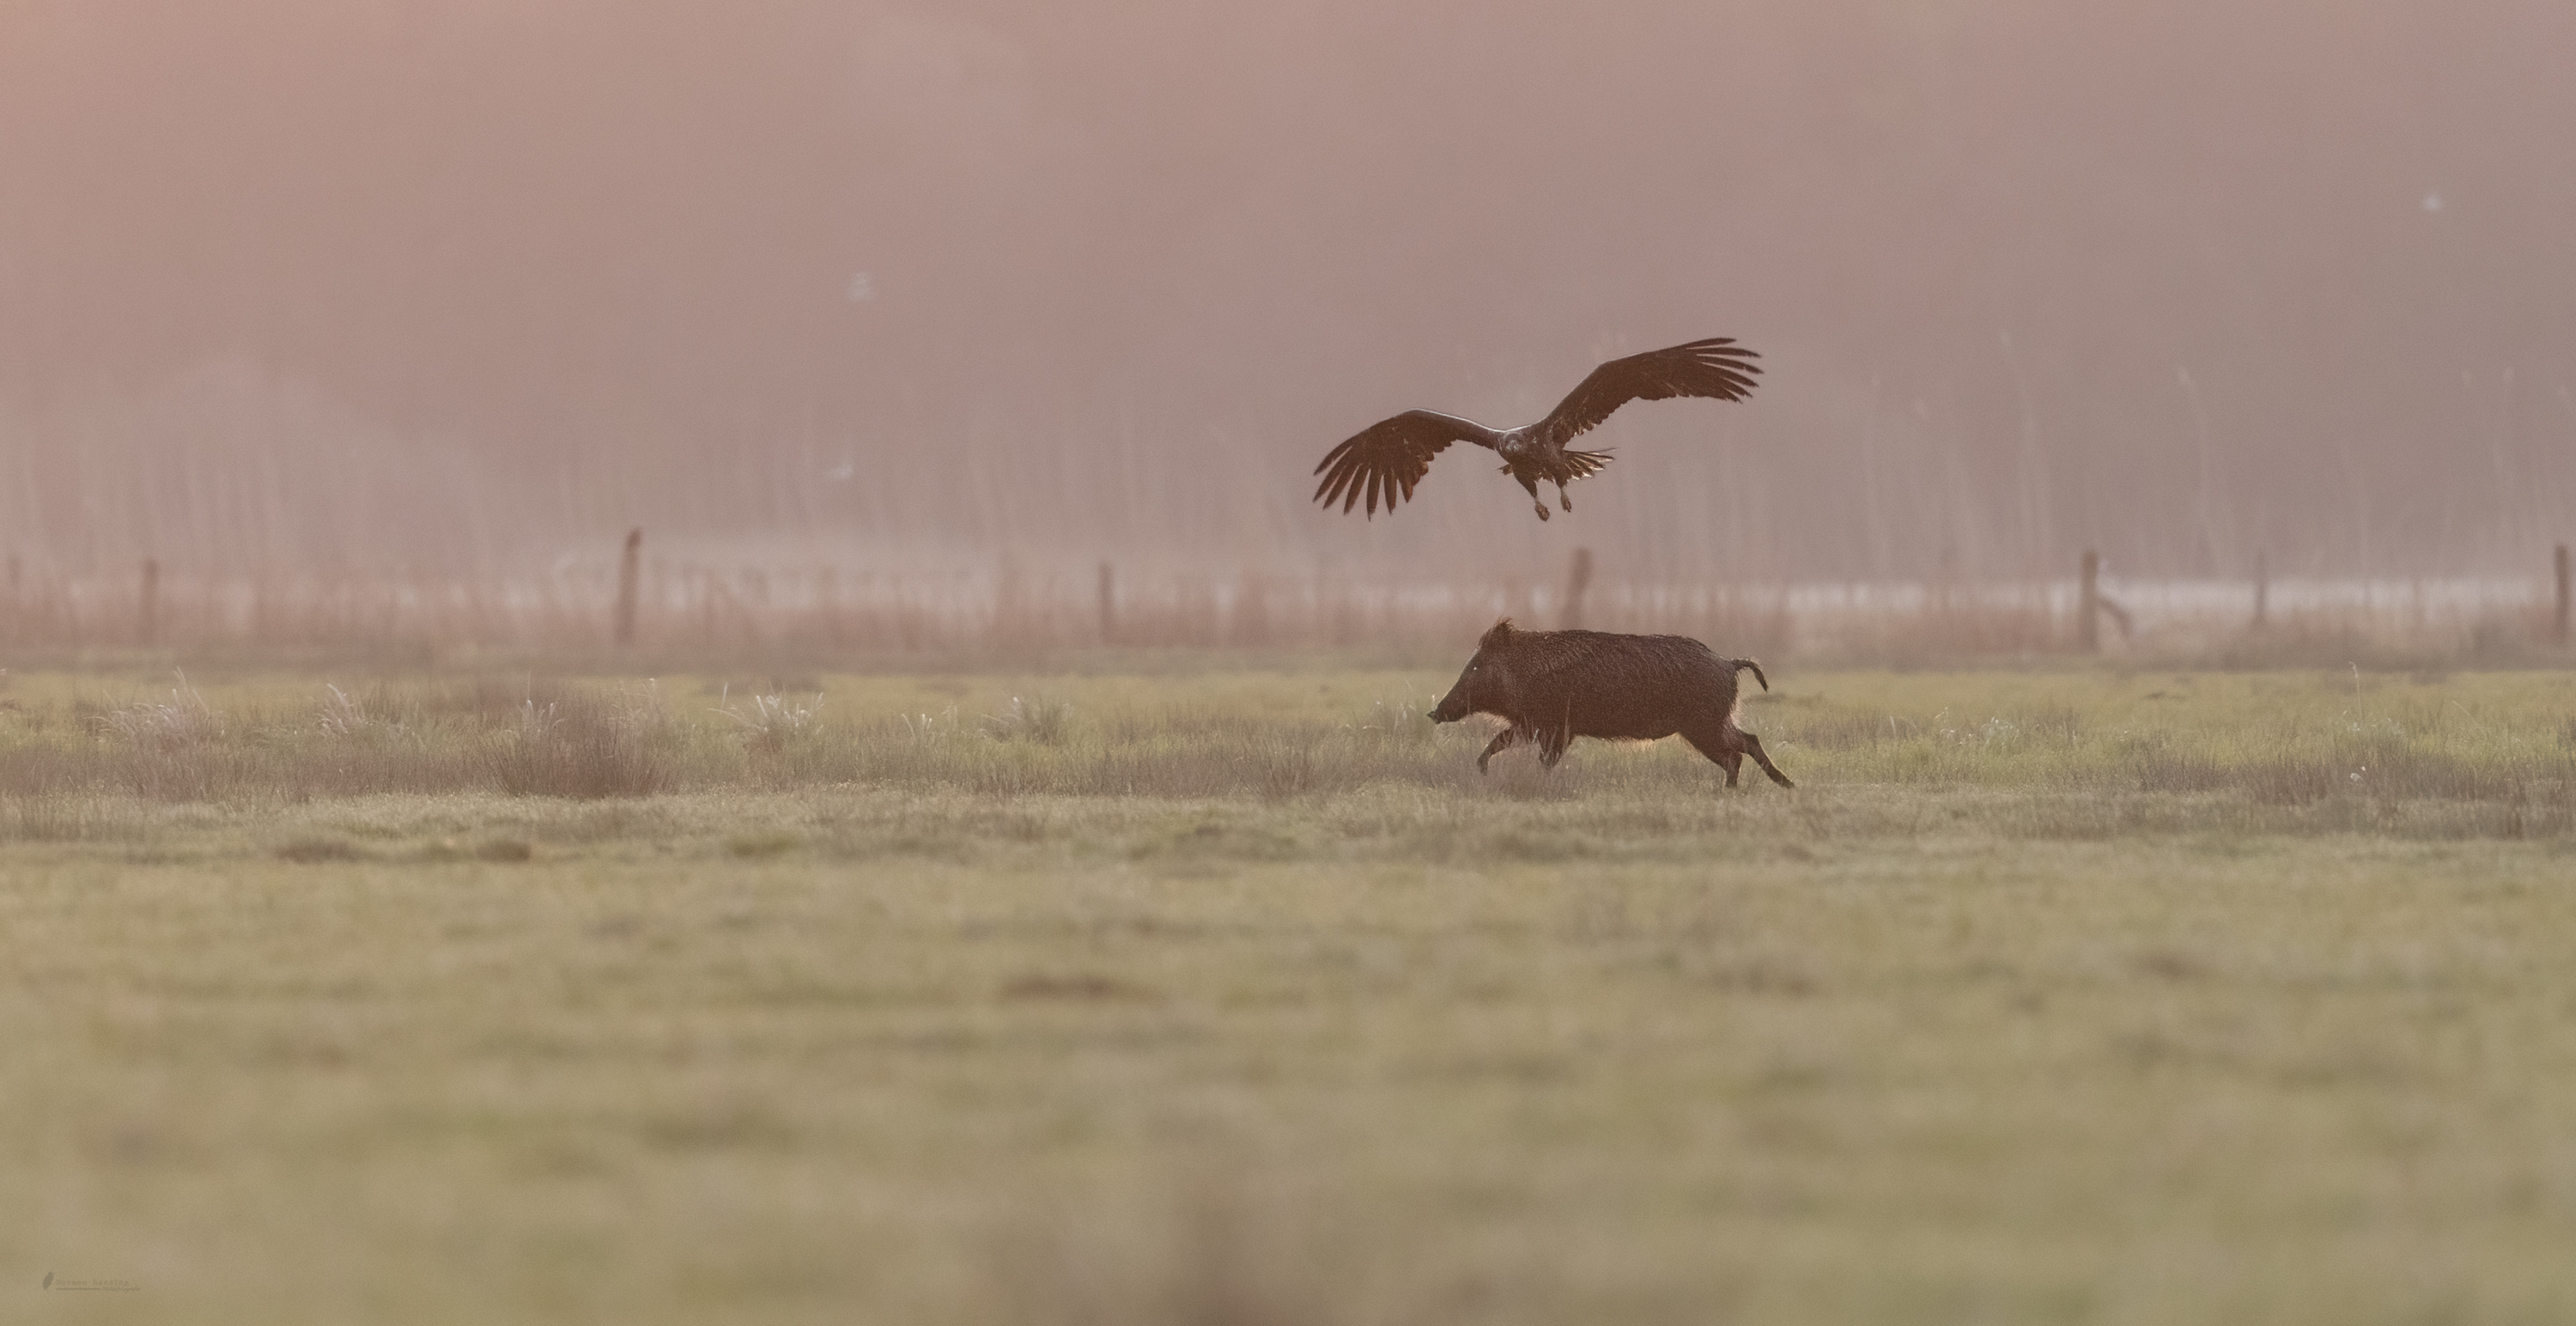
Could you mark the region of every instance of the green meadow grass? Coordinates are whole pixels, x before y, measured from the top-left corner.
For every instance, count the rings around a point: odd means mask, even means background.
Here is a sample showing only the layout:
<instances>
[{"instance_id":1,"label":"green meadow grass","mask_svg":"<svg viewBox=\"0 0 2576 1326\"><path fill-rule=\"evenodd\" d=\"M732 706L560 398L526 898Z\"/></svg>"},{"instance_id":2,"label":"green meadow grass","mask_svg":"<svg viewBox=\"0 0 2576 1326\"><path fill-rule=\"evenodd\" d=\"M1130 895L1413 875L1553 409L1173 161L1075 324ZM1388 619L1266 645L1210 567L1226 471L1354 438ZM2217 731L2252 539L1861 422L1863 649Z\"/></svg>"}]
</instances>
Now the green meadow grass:
<instances>
[{"instance_id":1,"label":"green meadow grass","mask_svg":"<svg viewBox=\"0 0 2576 1326\"><path fill-rule=\"evenodd\" d=\"M1519 750L1474 773L1484 733L1422 720L1448 675L1297 667L1194 675L583 680L11 677L0 691L0 1045L0 1270L12 1320L1173 1322L2546 1322L2576 1317L2576 827L2576 679L2563 674L1846 674L1779 677L1746 717L1800 787L1734 790L1687 748L1580 742L1552 775ZM45 1274L138 1284L131 1294L40 1291Z\"/></svg>"},{"instance_id":2,"label":"green meadow grass","mask_svg":"<svg viewBox=\"0 0 2576 1326\"><path fill-rule=\"evenodd\" d=\"M358 682L250 678L205 686L57 675L18 679L0 692L0 788L33 838L49 809L114 801L238 805L390 793L504 792L577 798L826 787L1026 795L1294 798L1367 789L1583 801L1607 816L1703 783L1709 766L1679 744L1583 743L1553 777L1517 777L1528 753L1505 756L1496 780L1472 771L1485 721L1438 729L1423 716L1449 679L1433 673L1275 670L1176 677L858 677L586 683L530 677ZM2576 677L2552 671L2407 677L2360 673L2132 674L2097 673L1839 674L1793 679L1748 700L1748 719L1803 783L1844 794L1807 800L1835 808L1928 790L2010 792L2025 809L2088 799L2173 827L2551 836L2565 832L2576 756ZM2087 828L2070 806L2067 824L2042 816L2019 827L2041 835Z\"/></svg>"}]
</instances>

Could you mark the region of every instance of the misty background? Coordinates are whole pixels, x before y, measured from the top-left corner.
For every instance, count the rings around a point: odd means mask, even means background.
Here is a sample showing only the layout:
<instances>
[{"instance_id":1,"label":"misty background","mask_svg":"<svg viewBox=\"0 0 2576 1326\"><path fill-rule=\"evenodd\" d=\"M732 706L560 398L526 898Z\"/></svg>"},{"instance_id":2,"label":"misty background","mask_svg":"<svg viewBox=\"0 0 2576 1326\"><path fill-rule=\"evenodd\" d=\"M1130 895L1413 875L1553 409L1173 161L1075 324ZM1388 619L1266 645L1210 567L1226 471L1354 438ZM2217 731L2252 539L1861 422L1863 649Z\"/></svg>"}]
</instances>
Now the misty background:
<instances>
[{"instance_id":1,"label":"misty background","mask_svg":"<svg viewBox=\"0 0 2576 1326\"><path fill-rule=\"evenodd\" d=\"M1625 4L767 3L0 0L0 549L70 574L150 556L189 572L490 570L612 553L627 526L701 558L832 558L859 565L1134 565L1435 577L1551 574L1578 543L1627 574L1738 581L2061 575L2088 545L2127 575L2243 576L2257 553L2294 575L2536 573L2576 521L2576 8L2554 0ZM1740 337L1769 370L1750 403L1635 403L1592 437L1620 457L1547 526L1484 453L1454 447L1407 508L1371 522L1313 507L1309 471L1328 447L1384 415L1423 406L1513 425L1541 415L1599 359L1711 335Z\"/></svg>"}]
</instances>

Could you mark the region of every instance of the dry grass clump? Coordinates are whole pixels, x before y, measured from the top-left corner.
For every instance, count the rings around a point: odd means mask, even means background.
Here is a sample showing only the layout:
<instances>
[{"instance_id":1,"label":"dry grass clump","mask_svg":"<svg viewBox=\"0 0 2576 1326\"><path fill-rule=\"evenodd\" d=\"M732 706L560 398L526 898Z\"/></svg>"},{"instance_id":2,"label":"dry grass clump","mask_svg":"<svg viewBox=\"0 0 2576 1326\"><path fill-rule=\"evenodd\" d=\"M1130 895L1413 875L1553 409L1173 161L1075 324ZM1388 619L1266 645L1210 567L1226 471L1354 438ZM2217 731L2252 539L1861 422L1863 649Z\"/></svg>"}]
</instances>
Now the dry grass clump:
<instances>
[{"instance_id":1,"label":"dry grass clump","mask_svg":"<svg viewBox=\"0 0 2576 1326\"><path fill-rule=\"evenodd\" d=\"M533 696L521 701L507 726L490 736L480 748L492 784L508 794L578 798L642 796L673 789L680 779L677 751L681 738L671 717L652 688L612 695L569 687L541 702Z\"/></svg>"},{"instance_id":2,"label":"dry grass clump","mask_svg":"<svg viewBox=\"0 0 2576 1326\"><path fill-rule=\"evenodd\" d=\"M1041 745L1059 745L1067 739L1071 729L1072 708L1062 701L1044 697L1026 698L1015 695L1004 712L985 716L983 725L987 734L998 740L1030 742Z\"/></svg>"},{"instance_id":3,"label":"dry grass clump","mask_svg":"<svg viewBox=\"0 0 2576 1326\"><path fill-rule=\"evenodd\" d=\"M782 753L790 743L806 738L820 728L824 696L818 691L810 702L799 701L782 692L770 694L750 693L741 704L732 703L729 683L720 694L725 701L714 712L738 724L747 747L772 756Z\"/></svg>"},{"instance_id":4,"label":"dry grass clump","mask_svg":"<svg viewBox=\"0 0 2576 1326\"><path fill-rule=\"evenodd\" d=\"M191 749L222 734L225 723L196 689L188 685L183 672L167 701L143 701L98 715L97 721L104 728L139 748L163 751Z\"/></svg>"}]
</instances>

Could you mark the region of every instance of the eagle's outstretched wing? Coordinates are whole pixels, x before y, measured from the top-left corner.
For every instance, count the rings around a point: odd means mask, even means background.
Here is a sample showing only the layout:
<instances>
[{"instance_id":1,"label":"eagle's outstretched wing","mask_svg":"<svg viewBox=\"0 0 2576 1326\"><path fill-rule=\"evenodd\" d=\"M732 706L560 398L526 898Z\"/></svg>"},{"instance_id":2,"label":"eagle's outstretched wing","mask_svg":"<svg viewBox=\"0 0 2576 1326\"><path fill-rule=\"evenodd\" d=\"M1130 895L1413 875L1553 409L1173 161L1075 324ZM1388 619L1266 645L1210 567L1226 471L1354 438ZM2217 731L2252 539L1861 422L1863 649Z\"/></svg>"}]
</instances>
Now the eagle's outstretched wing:
<instances>
[{"instance_id":1,"label":"eagle's outstretched wing","mask_svg":"<svg viewBox=\"0 0 2576 1326\"><path fill-rule=\"evenodd\" d=\"M1409 499L1433 457L1454 442L1463 441L1494 449L1500 434L1468 419L1415 409L1377 423L1333 448L1315 469L1323 477L1314 498L1328 507L1338 498L1345 513L1365 498L1367 511L1372 518L1382 499L1390 513L1400 501Z\"/></svg>"},{"instance_id":2,"label":"eagle's outstretched wing","mask_svg":"<svg viewBox=\"0 0 2576 1326\"><path fill-rule=\"evenodd\" d=\"M1698 397L1735 400L1748 394L1760 369L1750 361L1758 357L1753 351L1736 346L1733 338L1714 338L1618 359L1599 365L1534 431L1558 447L1596 426L1629 400Z\"/></svg>"}]
</instances>

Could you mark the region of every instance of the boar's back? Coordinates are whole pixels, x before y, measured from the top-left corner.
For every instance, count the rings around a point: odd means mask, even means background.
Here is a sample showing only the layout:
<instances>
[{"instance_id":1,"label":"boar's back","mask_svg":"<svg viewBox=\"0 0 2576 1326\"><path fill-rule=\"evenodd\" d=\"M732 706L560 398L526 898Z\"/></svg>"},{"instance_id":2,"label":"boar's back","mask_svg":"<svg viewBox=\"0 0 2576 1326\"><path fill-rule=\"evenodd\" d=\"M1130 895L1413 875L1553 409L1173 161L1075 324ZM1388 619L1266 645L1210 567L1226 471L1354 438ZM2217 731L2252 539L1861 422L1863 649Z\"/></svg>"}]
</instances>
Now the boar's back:
<instances>
[{"instance_id":1,"label":"boar's back","mask_svg":"<svg viewBox=\"0 0 2576 1326\"><path fill-rule=\"evenodd\" d=\"M1732 715L1736 699L1735 670L1697 640L1678 636L1644 636L1585 631L1527 632L1516 637L1507 657L1524 712L1502 716L1518 724L1545 730L1564 723L1572 735L1650 740L1665 737L1695 723Z\"/></svg>"}]
</instances>

